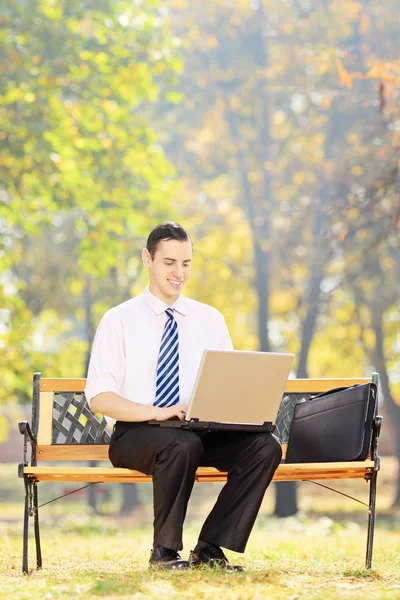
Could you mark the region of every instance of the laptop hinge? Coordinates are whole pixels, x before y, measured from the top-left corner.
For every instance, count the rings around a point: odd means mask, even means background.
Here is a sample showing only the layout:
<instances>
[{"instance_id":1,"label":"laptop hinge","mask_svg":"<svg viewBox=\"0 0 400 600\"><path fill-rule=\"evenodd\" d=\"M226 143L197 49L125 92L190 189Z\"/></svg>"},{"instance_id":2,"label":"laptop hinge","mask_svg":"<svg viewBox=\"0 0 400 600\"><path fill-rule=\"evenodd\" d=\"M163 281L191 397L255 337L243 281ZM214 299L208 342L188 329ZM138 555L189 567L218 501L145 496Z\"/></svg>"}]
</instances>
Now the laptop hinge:
<instances>
[{"instance_id":1,"label":"laptop hinge","mask_svg":"<svg viewBox=\"0 0 400 600\"><path fill-rule=\"evenodd\" d=\"M264 422L263 425L225 423L215 422L206 422L202 421L198 418L193 418L188 422L188 426L197 424L202 429L219 430L242 431L263 431L272 433L275 429L275 425L271 422Z\"/></svg>"},{"instance_id":2,"label":"laptop hinge","mask_svg":"<svg viewBox=\"0 0 400 600\"><path fill-rule=\"evenodd\" d=\"M275 430L276 426L271 422L264 422L263 426L265 427L265 430L272 433Z\"/></svg>"}]
</instances>

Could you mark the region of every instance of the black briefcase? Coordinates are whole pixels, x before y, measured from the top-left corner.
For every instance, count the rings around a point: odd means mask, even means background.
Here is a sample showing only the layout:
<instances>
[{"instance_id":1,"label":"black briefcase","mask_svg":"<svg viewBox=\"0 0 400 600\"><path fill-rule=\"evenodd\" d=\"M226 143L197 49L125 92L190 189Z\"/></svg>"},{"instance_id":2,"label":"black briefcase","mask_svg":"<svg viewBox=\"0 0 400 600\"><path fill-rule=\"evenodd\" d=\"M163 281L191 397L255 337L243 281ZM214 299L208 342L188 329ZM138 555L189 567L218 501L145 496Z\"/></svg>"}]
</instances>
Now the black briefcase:
<instances>
[{"instance_id":1,"label":"black briefcase","mask_svg":"<svg viewBox=\"0 0 400 600\"><path fill-rule=\"evenodd\" d=\"M377 411L377 384L371 383L353 386L349 388L339 388L317 396L310 400L296 405L290 431L286 457L286 463L352 461L363 460L367 458L371 445L373 421Z\"/></svg>"}]
</instances>

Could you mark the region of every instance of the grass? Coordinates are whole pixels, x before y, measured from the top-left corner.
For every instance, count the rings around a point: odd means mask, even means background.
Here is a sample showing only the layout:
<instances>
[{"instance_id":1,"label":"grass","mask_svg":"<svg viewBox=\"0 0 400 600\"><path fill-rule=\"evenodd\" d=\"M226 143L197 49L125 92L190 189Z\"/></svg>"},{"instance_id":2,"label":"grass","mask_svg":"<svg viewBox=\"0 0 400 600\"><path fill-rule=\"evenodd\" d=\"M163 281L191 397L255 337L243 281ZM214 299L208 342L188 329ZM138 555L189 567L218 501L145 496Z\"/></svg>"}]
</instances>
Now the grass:
<instances>
[{"instance_id":1,"label":"grass","mask_svg":"<svg viewBox=\"0 0 400 600\"><path fill-rule=\"evenodd\" d=\"M239 561L247 567L247 574L209 570L169 573L156 573L147 569L152 529L148 527L130 527L111 518L69 516L55 528L50 524L44 524L42 533L43 571L34 570L34 548L31 542L31 573L27 576L21 575L21 530L10 524L2 526L3 541L0 552L2 598L24 599L122 599L127 598L140 599L225 598L229 600L318 598L331 599L388 599L400 598L400 535L397 531L377 530L374 558L374 570L368 571L363 568L365 545L365 529L351 522L339 524L325 518L313 520L293 518L282 521L272 518L263 518L257 523L244 556L226 552L232 561ZM189 549L195 544L197 529L191 526L186 530L185 548Z\"/></svg>"},{"instance_id":2,"label":"grass","mask_svg":"<svg viewBox=\"0 0 400 600\"><path fill-rule=\"evenodd\" d=\"M0 598L21 600L90 599L221 599L234 600L361 599L400 600L400 513L388 509L393 492L393 478L383 472L379 486L377 527L375 534L373 570L364 569L366 537L366 510L351 501L309 484L300 485L300 506L303 510L296 517L280 520L270 516L274 493L269 491L244 555L226 552L230 560L247 566L246 574L209 570L162 573L150 571L147 564L152 538L149 487L139 486L145 506L131 517L122 519L112 516L89 515L84 496L77 499L73 496L42 508L41 516L43 569L37 572L34 567L34 539L30 538L30 575L21 574L22 534L22 482L15 479L15 467L0 467ZM195 544L197 534L218 490L212 485L196 485L193 501L190 506L185 530L183 558ZM331 482L334 487L363 499L367 491L365 482ZM111 494L103 497L102 510L115 514L118 501L118 486L113 486ZM61 489L43 485L40 496L42 502L59 493Z\"/></svg>"}]
</instances>

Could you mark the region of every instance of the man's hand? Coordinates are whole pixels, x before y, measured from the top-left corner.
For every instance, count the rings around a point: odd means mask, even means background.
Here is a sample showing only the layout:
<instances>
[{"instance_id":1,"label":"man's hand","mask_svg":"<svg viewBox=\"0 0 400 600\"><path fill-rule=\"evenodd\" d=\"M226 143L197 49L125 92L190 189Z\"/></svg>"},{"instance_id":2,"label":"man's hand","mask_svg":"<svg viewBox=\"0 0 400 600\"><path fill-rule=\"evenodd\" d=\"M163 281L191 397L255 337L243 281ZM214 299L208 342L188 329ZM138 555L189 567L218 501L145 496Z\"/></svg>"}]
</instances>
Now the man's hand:
<instances>
[{"instance_id":1,"label":"man's hand","mask_svg":"<svg viewBox=\"0 0 400 600\"><path fill-rule=\"evenodd\" d=\"M177 417L181 420L184 420L187 410L187 405L180 403L173 406L165 408L154 407L154 419L158 421L162 421Z\"/></svg>"}]
</instances>

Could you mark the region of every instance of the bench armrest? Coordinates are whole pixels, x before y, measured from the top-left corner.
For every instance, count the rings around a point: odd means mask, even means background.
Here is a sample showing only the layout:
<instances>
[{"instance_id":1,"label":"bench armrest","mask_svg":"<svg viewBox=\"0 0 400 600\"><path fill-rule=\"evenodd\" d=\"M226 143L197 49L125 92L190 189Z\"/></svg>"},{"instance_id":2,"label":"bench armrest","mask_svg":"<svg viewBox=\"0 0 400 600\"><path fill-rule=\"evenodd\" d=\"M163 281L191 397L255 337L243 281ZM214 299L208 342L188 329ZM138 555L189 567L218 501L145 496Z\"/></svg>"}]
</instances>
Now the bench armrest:
<instances>
[{"instance_id":1,"label":"bench armrest","mask_svg":"<svg viewBox=\"0 0 400 600\"><path fill-rule=\"evenodd\" d=\"M378 453L379 436L380 434L383 418L382 416L378 415L374 419L373 424L373 428L371 450L371 457L373 461L374 459L375 465L375 469L377 472L380 468L380 457Z\"/></svg>"},{"instance_id":2,"label":"bench armrest","mask_svg":"<svg viewBox=\"0 0 400 600\"><path fill-rule=\"evenodd\" d=\"M18 423L18 425L20 433L28 436L32 444L33 443L37 443L37 441L33 434L29 424L27 421L23 421Z\"/></svg>"},{"instance_id":3,"label":"bench armrest","mask_svg":"<svg viewBox=\"0 0 400 600\"><path fill-rule=\"evenodd\" d=\"M23 460L23 462L19 464L18 473L19 477L23 477L23 467L28 465L28 456L27 458L28 450L28 439L31 445L31 466L36 466L37 463L36 458L36 452L37 440L33 434L30 426L27 421L19 422L18 427L21 434L24 435Z\"/></svg>"}]
</instances>

